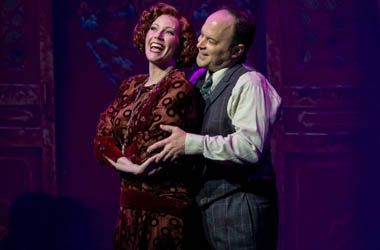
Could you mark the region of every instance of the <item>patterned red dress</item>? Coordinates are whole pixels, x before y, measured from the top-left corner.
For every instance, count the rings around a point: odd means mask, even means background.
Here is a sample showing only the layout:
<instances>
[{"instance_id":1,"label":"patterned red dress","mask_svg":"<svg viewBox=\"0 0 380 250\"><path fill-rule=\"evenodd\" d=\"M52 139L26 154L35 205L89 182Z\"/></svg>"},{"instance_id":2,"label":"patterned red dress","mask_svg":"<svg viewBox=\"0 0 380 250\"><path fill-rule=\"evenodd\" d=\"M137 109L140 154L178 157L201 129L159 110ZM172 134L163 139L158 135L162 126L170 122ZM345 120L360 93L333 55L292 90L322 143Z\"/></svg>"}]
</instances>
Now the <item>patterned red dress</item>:
<instances>
[{"instance_id":1,"label":"patterned red dress","mask_svg":"<svg viewBox=\"0 0 380 250\"><path fill-rule=\"evenodd\" d=\"M151 144L170 135L159 128L160 124L174 125L182 128L186 131L193 131L197 126L198 105L196 95L192 85L185 77L183 72L175 71L166 76L161 82L153 86L145 87L144 83L148 75L137 75L123 82L121 86L117 97L105 112L101 114L94 143L94 151L97 158L101 163L111 166L104 157L105 155L115 161L123 155L136 164L142 164L150 155L146 150ZM189 208L192 203L191 192L191 182L192 166L188 166L190 161L186 163L183 160L174 165L164 165L162 170L150 177L142 177L131 174L121 173L121 195L119 216L114 237L114 249L180 249L189 248L193 240L187 238L186 232L190 230L193 237L196 227L192 212ZM125 153L120 149L125 142ZM189 214L190 222L186 221Z\"/></svg>"}]
</instances>

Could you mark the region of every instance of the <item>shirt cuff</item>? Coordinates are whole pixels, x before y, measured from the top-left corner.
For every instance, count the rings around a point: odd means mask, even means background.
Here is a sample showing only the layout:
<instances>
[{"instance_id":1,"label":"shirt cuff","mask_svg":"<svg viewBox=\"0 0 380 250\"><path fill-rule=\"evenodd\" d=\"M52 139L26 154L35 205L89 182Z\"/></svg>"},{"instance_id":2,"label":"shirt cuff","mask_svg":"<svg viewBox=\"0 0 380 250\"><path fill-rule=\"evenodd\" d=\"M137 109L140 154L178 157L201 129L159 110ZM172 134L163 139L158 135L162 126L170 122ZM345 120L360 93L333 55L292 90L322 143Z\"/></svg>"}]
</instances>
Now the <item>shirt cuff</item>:
<instances>
[{"instance_id":1,"label":"shirt cuff","mask_svg":"<svg viewBox=\"0 0 380 250\"><path fill-rule=\"evenodd\" d=\"M188 133L186 134L185 145L185 153L186 155L203 154L203 144L204 136L195 134Z\"/></svg>"}]
</instances>

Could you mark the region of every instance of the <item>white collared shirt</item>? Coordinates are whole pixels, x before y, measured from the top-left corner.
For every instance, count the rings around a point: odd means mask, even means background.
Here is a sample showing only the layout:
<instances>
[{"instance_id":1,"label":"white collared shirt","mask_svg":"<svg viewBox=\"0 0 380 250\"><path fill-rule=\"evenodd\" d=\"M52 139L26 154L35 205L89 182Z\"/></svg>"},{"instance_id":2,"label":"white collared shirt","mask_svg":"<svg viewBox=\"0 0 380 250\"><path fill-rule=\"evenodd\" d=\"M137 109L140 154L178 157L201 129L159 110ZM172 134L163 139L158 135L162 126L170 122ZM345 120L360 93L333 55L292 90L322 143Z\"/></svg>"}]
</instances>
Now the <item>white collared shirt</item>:
<instances>
[{"instance_id":1,"label":"white collared shirt","mask_svg":"<svg viewBox=\"0 0 380 250\"><path fill-rule=\"evenodd\" d=\"M213 83L210 88L211 92L215 89L216 85L221 81L225 74L228 69L229 68L224 68L222 69L221 69L213 73L212 76ZM210 73L208 70L205 77L205 79L209 79L208 78L210 74Z\"/></svg>"},{"instance_id":2,"label":"white collared shirt","mask_svg":"<svg viewBox=\"0 0 380 250\"><path fill-rule=\"evenodd\" d=\"M269 143L272 127L279 115L281 103L281 99L275 90L263 75L255 71L251 71L242 75L238 80L229 99L227 107L227 112L228 116L231 120L236 132L235 132L224 137L220 136L199 135L187 133L185 145L185 154L200 154L209 159L228 164L233 163L243 164L250 163L257 163L260 159ZM212 92L224 76L228 68L224 68L212 74L213 83L211 87ZM206 80L210 72L206 72Z\"/></svg>"}]
</instances>

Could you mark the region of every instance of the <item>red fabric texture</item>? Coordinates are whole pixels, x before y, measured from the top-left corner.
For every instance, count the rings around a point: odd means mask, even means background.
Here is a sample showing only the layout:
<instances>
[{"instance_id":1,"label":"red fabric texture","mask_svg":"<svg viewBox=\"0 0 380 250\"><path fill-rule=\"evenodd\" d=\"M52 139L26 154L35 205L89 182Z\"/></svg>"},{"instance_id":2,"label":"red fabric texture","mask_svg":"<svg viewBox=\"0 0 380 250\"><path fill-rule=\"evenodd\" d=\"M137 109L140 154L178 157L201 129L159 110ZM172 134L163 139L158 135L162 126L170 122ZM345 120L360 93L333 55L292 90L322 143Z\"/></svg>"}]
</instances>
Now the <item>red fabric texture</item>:
<instances>
[{"instance_id":1,"label":"red fabric texture","mask_svg":"<svg viewBox=\"0 0 380 250\"><path fill-rule=\"evenodd\" d=\"M199 124L197 120L198 110L198 100L194 89L191 83L185 79L184 73L176 71L170 74L159 83L154 86L145 87L144 85L147 75L137 75L123 82L120 87L118 95L105 112L101 114L94 141L94 154L101 163L110 165L104 156L106 156L115 161L123 155L136 164L141 164L154 153L147 153L147 148L154 143L169 136L169 133L159 128L161 124L178 126L188 132L195 132ZM184 242L185 231L183 226L192 224L191 220L184 224L184 218L178 210L188 207L193 201L190 195L190 189L193 185L191 161L179 160L178 164L159 165L162 169L152 176L144 177L126 173L121 173L121 194L128 193L131 189L135 193L147 192L142 199L140 195L132 200L122 196L118 220L114 238L114 249L181 249L184 244L190 244ZM125 136L127 140L124 155L121 151ZM156 197L150 199L145 196ZM143 209L151 207L156 209Z\"/></svg>"}]
</instances>

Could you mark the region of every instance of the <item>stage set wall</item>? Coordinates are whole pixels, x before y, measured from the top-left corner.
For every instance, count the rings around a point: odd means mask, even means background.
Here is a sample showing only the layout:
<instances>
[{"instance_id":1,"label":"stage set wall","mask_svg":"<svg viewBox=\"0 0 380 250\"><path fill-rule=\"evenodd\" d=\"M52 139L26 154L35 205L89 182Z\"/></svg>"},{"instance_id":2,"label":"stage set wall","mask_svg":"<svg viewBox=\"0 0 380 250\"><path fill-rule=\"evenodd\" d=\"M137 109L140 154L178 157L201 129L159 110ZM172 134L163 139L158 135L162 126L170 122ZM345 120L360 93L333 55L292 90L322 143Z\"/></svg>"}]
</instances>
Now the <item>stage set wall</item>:
<instances>
[{"instance_id":1,"label":"stage set wall","mask_svg":"<svg viewBox=\"0 0 380 250\"><path fill-rule=\"evenodd\" d=\"M93 155L92 144L99 116L113 100L122 80L134 75L148 72L148 64L143 54L139 54L132 44L133 28L142 11L158 1L116 0L0 0L0 249L17 241L30 246L34 243L40 249L110 249L119 205L119 174L111 168L98 163ZM171 0L166 2L175 6L190 20L198 34L205 19L216 7L226 4L246 9L256 15L257 27L255 42L248 55L247 63L265 75L283 98L282 116L273 133L272 147L279 197L280 220L278 250L333 250L379 249L380 202L378 198L380 167L378 159L380 145L379 122L380 109L379 98L380 0L357 1L353 0L227 0L191 1ZM196 66L185 71L189 77Z\"/></svg>"}]
</instances>

